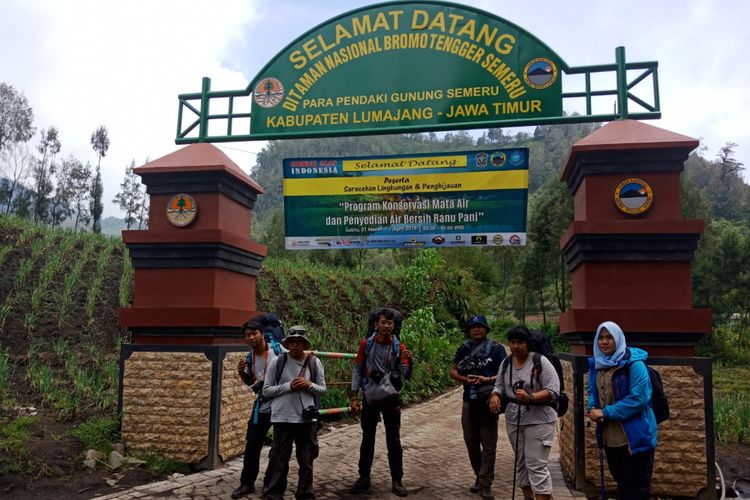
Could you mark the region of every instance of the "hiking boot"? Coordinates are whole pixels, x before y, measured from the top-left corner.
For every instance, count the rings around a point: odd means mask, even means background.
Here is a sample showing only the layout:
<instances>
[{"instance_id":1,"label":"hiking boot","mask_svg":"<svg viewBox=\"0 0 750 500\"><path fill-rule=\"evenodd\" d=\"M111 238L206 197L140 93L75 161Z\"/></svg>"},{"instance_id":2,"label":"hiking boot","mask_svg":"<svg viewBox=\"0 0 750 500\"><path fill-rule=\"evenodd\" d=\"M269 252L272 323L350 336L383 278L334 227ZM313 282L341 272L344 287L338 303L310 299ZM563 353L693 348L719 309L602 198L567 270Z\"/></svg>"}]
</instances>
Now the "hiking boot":
<instances>
[{"instance_id":1,"label":"hiking boot","mask_svg":"<svg viewBox=\"0 0 750 500\"><path fill-rule=\"evenodd\" d=\"M242 484L232 492L231 497L233 499L238 499L248 495L254 493L255 489L253 484Z\"/></svg>"},{"instance_id":2,"label":"hiking boot","mask_svg":"<svg viewBox=\"0 0 750 500\"><path fill-rule=\"evenodd\" d=\"M360 476L355 482L350 489L350 493L354 494L365 493L370 491L371 485L370 478L366 477Z\"/></svg>"},{"instance_id":3,"label":"hiking boot","mask_svg":"<svg viewBox=\"0 0 750 500\"><path fill-rule=\"evenodd\" d=\"M481 486L480 494L481 498L492 500L495 498L489 486L483 486L482 488Z\"/></svg>"},{"instance_id":4,"label":"hiking boot","mask_svg":"<svg viewBox=\"0 0 750 500\"><path fill-rule=\"evenodd\" d=\"M475 482L469 489L471 493L480 493L481 489L481 486L479 482L479 481L478 477Z\"/></svg>"},{"instance_id":5,"label":"hiking boot","mask_svg":"<svg viewBox=\"0 0 750 500\"><path fill-rule=\"evenodd\" d=\"M392 486L391 491L396 495L400 497L404 497L408 495L408 492L406 488L405 488L400 480L393 480L392 482Z\"/></svg>"}]
</instances>

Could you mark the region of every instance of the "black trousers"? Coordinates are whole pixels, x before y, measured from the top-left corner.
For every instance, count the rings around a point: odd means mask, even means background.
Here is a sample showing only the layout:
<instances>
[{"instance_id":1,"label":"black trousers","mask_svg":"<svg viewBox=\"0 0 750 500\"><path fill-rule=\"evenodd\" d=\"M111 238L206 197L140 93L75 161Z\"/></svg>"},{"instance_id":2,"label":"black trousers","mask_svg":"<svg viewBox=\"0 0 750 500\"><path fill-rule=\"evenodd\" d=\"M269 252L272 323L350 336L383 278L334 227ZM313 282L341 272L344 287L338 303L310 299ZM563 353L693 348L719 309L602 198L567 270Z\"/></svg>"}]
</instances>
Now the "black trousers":
<instances>
[{"instance_id":1,"label":"black trousers","mask_svg":"<svg viewBox=\"0 0 750 500\"><path fill-rule=\"evenodd\" d=\"M604 447L609 469L618 486L618 499L625 500L650 500L650 489L654 460L655 450L638 453L631 456L628 450L627 446L610 448Z\"/></svg>"},{"instance_id":2,"label":"black trousers","mask_svg":"<svg viewBox=\"0 0 750 500\"><path fill-rule=\"evenodd\" d=\"M400 402L383 407L372 406L365 403L362 408L361 421L361 426L363 434L360 448L359 469L359 477L369 477L374 458L375 443L377 427L381 413L385 428L389 467L392 479L400 481L403 477L403 451L400 440L400 419L401 415Z\"/></svg>"},{"instance_id":3,"label":"black trousers","mask_svg":"<svg viewBox=\"0 0 750 500\"><path fill-rule=\"evenodd\" d=\"M246 444L243 459L243 467L240 480L241 485L254 485L259 472L259 465L260 457L265 438L272 425L270 413L257 413L257 422L253 423L255 412L253 414L248 422L246 437ZM266 483L270 475L271 468L270 463L265 475L264 484Z\"/></svg>"},{"instance_id":4,"label":"black trousers","mask_svg":"<svg viewBox=\"0 0 750 500\"><path fill-rule=\"evenodd\" d=\"M275 423L273 444L269 456L270 477L263 491L264 498L275 500L282 499L287 487L287 479L293 443L296 447L296 457L299 468L297 488L295 492L295 498L301 500L315 499L313 488L313 461L318 455L317 430L317 422L307 422L305 423Z\"/></svg>"},{"instance_id":5,"label":"black trousers","mask_svg":"<svg viewBox=\"0 0 750 500\"><path fill-rule=\"evenodd\" d=\"M496 457L496 447L498 436L498 423L499 415L492 413L486 403L473 408L468 401L464 401L462 407L462 423L463 435L472 468L478 480L480 485L488 487L492 485L494 478L494 472Z\"/></svg>"}]
</instances>

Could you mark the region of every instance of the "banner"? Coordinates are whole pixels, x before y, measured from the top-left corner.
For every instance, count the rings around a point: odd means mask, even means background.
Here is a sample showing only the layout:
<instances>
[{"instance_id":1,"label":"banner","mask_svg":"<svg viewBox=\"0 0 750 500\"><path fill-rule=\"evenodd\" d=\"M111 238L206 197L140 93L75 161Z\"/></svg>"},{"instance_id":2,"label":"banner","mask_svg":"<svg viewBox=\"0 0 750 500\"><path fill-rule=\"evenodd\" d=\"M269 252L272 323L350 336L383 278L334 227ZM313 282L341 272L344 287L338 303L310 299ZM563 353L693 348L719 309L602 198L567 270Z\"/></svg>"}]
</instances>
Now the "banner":
<instances>
[{"instance_id":1,"label":"banner","mask_svg":"<svg viewBox=\"0 0 750 500\"><path fill-rule=\"evenodd\" d=\"M528 148L514 148L482 151L383 156L379 157L295 158L284 160L285 247L289 250L349 248L452 247L458 246L473 247L525 245L528 190Z\"/></svg>"}]
</instances>

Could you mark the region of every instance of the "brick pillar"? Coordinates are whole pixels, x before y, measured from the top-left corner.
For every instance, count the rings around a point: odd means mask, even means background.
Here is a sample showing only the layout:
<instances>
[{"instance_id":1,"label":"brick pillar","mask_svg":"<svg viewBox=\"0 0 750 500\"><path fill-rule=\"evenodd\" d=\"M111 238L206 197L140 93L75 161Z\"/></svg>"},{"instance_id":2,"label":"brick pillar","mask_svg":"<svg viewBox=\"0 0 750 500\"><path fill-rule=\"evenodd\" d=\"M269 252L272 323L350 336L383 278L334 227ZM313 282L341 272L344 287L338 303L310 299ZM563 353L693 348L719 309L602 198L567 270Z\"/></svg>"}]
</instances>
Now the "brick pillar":
<instances>
[{"instance_id":1,"label":"brick pillar","mask_svg":"<svg viewBox=\"0 0 750 500\"><path fill-rule=\"evenodd\" d=\"M570 341L571 353L566 370L574 387L574 404L569 426L560 433L561 446L568 446L563 464L567 474L584 490L598 491L598 454L592 439L594 427L585 427L586 356L592 354L595 329L604 320L616 321L623 329L629 344L649 351L650 363L660 367L672 408L673 418L660 425L652 494L676 496L693 496L713 490L713 441L710 361L693 358L697 342L711 331L711 310L693 308L690 265L703 227L703 220L682 220L680 200L680 173L689 154L698 144L698 140L632 120L620 120L608 124L574 144L561 177L574 197L574 221L561 239L560 245L572 279L572 306L560 316L560 331Z\"/></svg>"},{"instance_id":2,"label":"brick pillar","mask_svg":"<svg viewBox=\"0 0 750 500\"><path fill-rule=\"evenodd\" d=\"M137 168L150 196L149 229L144 231L122 231L134 268L134 295L131 307L118 310L120 323L131 331L133 343L122 347L120 369L121 377L119 407L122 417L122 434L127 448L144 453L149 452L213 468L231 456L241 453L252 396L240 383L234 368L246 349L240 326L255 314L256 280L267 248L250 239L252 208L262 188L217 148L209 144L194 144Z\"/></svg>"}]
</instances>

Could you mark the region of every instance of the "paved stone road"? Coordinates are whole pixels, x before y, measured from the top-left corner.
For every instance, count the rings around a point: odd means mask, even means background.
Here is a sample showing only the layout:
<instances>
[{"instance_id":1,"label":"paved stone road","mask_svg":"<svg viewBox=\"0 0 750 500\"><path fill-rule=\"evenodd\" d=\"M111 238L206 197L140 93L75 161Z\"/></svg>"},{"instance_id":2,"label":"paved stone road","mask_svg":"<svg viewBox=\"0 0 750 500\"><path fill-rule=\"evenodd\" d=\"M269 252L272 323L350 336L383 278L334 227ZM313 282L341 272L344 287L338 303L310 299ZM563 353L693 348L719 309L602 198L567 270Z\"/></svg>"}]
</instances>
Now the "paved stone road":
<instances>
[{"instance_id":1,"label":"paved stone road","mask_svg":"<svg viewBox=\"0 0 750 500\"><path fill-rule=\"evenodd\" d=\"M474 479L463 441L460 422L461 390L457 389L430 401L407 408L402 412L402 444L404 451L405 484L412 499L479 499L478 495L470 493L468 489ZM398 498L391 493L384 433L381 422L378 432L375 460L372 473L373 494L356 496L346 493L357 476L357 463L361 432L358 424L339 428L320 436L320 456L315 462L315 492L318 499L352 499ZM129 490L98 498L123 500L155 498L202 499L227 499L239 483L242 461L240 457L232 460L219 469L137 487ZM511 499L513 453L505 432L505 418L501 417L498 444L495 481L493 491L497 499ZM556 440L552 450L550 467L554 483L554 499L559 500L585 498L582 493L568 490L562 477ZM297 467L293 454L291 462L287 498L293 498ZM264 471L268 452L264 450L260 471ZM523 499L519 489L515 498ZM260 498L257 493L248 498Z\"/></svg>"}]
</instances>

